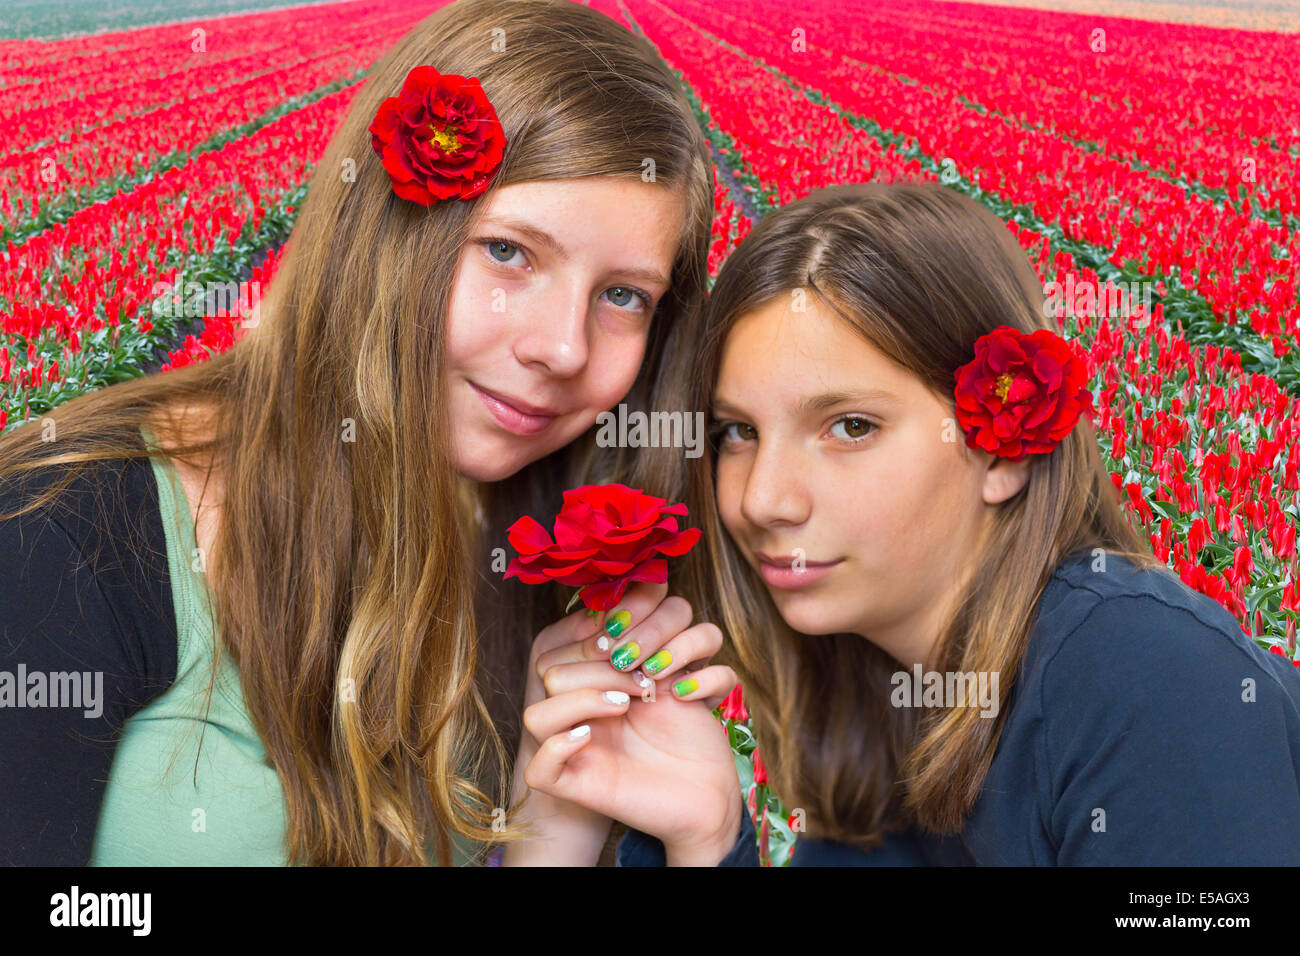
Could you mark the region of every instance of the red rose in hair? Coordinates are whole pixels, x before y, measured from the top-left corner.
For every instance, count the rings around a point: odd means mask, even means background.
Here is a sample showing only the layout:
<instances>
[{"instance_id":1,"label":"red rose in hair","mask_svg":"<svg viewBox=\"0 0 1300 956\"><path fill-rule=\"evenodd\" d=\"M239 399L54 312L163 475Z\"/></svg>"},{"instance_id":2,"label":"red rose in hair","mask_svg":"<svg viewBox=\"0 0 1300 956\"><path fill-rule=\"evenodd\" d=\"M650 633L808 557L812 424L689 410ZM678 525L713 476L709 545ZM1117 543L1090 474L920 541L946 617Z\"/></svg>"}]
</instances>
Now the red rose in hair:
<instances>
[{"instance_id":1,"label":"red rose in hair","mask_svg":"<svg viewBox=\"0 0 1300 956\"><path fill-rule=\"evenodd\" d=\"M1017 462L1028 454L1050 452L1073 427L1082 413L1093 416L1093 397L1087 386L1088 372L1084 361L1069 343L1051 330L1043 329L1027 334L1003 325L975 341L975 359L955 370L956 417L966 433L966 444Z\"/></svg>"},{"instance_id":2,"label":"red rose in hair","mask_svg":"<svg viewBox=\"0 0 1300 956\"><path fill-rule=\"evenodd\" d=\"M592 612L615 608L629 584L635 581L661 583L667 580L667 557L685 555L702 536L700 529L679 530L676 517L688 514L685 504L667 505L666 500L620 484L587 485L565 492L563 505L554 523L554 539L536 519L525 515L508 528L508 540L520 556L512 559L503 577L516 576L529 585L554 581L581 589L580 598Z\"/></svg>"},{"instance_id":3,"label":"red rose in hair","mask_svg":"<svg viewBox=\"0 0 1300 956\"><path fill-rule=\"evenodd\" d=\"M380 106L370 127L373 148L380 156L397 195L426 206L447 198L471 199L485 190L501 161L506 143L503 129L477 78L441 73L431 66L417 66L410 71L398 96L387 98Z\"/></svg>"}]
</instances>

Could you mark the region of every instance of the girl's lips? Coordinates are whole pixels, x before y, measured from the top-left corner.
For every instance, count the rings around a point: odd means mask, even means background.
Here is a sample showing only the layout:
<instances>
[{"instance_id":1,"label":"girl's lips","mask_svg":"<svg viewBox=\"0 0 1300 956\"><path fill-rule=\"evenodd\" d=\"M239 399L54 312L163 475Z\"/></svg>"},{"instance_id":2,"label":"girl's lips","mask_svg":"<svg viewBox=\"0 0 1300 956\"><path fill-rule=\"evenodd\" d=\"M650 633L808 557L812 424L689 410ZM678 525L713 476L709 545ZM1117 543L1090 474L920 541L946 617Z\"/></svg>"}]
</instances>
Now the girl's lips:
<instances>
[{"instance_id":1,"label":"girl's lips","mask_svg":"<svg viewBox=\"0 0 1300 956\"><path fill-rule=\"evenodd\" d=\"M530 414L508 403L494 394L484 390L473 383L468 382L489 412L502 427L515 434L523 436L532 435L544 430L557 416Z\"/></svg>"},{"instance_id":2,"label":"girl's lips","mask_svg":"<svg viewBox=\"0 0 1300 956\"><path fill-rule=\"evenodd\" d=\"M824 577L844 559L821 563L804 562L803 568L792 567L794 558L788 558L778 563L773 561L766 555L758 556L760 574L770 587L785 590L794 590L811 584Z\"/></svg>"}]
</instances>

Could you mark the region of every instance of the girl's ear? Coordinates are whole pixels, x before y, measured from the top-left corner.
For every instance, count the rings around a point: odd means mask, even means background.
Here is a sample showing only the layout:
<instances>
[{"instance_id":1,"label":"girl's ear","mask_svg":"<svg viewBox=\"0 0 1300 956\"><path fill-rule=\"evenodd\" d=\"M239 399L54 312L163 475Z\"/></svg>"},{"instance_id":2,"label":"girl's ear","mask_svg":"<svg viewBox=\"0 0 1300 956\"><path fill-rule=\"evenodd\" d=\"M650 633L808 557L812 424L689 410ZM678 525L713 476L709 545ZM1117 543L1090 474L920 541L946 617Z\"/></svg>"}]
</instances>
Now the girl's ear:
<instances>
[{"instance_id":1,"label":"girl's ear","mask_svg":"<svg viewBox=\"0 0 1300 956\"><path fill-rule=\"evenodd\" d=\"M1013 462L1006 458L983 452L990 460L984 477L983 488L983 500L988 504L999 504L1011 498L1023 488L1028 480L1032 457L1027 455L1019 461Z\"/></svg>"}]
</instances>

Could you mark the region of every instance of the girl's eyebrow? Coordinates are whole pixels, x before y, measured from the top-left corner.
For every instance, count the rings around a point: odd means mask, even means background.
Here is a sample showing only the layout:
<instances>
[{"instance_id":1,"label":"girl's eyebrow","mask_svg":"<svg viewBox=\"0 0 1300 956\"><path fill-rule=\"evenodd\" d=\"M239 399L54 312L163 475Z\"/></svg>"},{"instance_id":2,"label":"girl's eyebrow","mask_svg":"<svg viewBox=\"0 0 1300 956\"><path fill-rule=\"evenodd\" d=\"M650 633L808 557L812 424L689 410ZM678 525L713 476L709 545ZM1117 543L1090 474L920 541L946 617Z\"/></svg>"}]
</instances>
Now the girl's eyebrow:
<instances>
[{"instance_id":1,"label":"girl's eyebrow","mask_svg":"<svg viewBox=\"0 0 1300 956\"><path fill-rule=\"evenodd\" d=\"M504 216L483 218L482 225L493 224L502 225L520 232L538 244L552 250L561 260L566 260L570 257L562 244L549 233L524 221Z\"/></svg>"},{"instance_id":2,"label":"girl's eyebrow","mask_svg":"<svg viewBox=\"0 0 1300 956\"><path fill-rule=\"evenodd\" d=\"M723 413L736 414L740 412L739 408L733 405L724 398L715 395L711 400L710 411L713 414Z\"/></svg>"},{"instance_id":3,"label":"girl's eyebrow","mask_svg":"<svg viewBox=\"0 0 1300 956\"><path fill-rule=\"evenodd\" d=\"M549 233L524 221L504 216L484 217L482 225L496 224L513 229L523 234L536 243L551 250L561 260L567 261L570 257L568 252L558 240ZM670 286L669 280L658 270L642 268L623 268L615 271L654 284Z\"/></svg>"},{"instance_id":4,"label":"girl's eyebrow","mask_svg":"<svg viewBox=\"0 0 1300 956\"><path fill-rule=\"evenodd\" d=\"M888 390L877 388L827 392L819 395L806 397L797 404L800 411L817 411L848 402L880 402L896 405L901 403L898 397Z\"/></svg>"},{"instance_id":5,"label":"girl's eyebrow","mask_svg":"<svg viewBox=\"0 0 1300 956\"><path fill-rule=\"evenodd\" d=\"M797 403L796 410L801 413L821 410L848 402L879 402L896 406L902 403L895 394L884 389L870 388L869 389L827 392L816 395L806 396ZM712 412L739 413L739 408L723 397L715 395L712 401Z\"/></svg>"}]
</instances>

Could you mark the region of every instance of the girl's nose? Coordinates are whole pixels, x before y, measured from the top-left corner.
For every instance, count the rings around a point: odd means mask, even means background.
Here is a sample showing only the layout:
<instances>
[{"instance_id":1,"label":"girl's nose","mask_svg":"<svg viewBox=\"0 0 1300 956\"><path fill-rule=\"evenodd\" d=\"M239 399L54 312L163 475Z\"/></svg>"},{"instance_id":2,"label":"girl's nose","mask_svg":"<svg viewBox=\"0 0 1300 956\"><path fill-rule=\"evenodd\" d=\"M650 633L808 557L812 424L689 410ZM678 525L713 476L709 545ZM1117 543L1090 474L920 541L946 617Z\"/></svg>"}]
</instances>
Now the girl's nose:
<instances>
[{"instance_id":1,"label":"girl's nose","mask_svg":"<svg viewBox=\"0 0 1300 956\"><path fill-rule=\"evenodd\" d=\"M797 458L774 445L764 446L760 443L746 481L741 511L745 518L757 526L797 526L807 521L811 511L811 499L802 477L807 472Z\"/></svg>"},{"instance_id":2,"label":"girl's nose","mask_svg":"<svg viewBox=\"0 0 1300 956\"><path fill-rule=\"evenodd\" d=\"M530 304L530 310L535 304L539 312L523 317L523 327L515 342L515 355L522 364L536 366L557 377L570 377L581 371L588 361L587 325L588 301L583 288L576 282L570 285L557 285L549 294Z\"/></svg>"}]
</instances>

